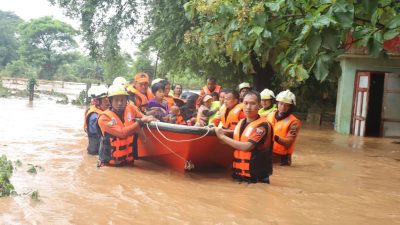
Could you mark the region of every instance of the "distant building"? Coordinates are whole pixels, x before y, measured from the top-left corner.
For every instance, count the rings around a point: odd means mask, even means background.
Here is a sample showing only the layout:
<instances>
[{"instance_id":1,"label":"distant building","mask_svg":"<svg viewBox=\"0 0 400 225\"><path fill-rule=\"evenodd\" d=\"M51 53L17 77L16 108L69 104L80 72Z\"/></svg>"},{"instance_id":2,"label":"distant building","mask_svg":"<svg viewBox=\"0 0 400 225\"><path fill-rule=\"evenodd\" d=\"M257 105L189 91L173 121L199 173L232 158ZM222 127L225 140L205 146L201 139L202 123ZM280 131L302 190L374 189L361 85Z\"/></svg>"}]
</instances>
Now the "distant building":
<instances>
[{"instance_id":1,"label":"distant building","mask_svg":"<svg viewBox=\"0 0 400 225\"><path fill-rule=\"evenodd\" d=\"M395 38L384 43L384 47L387 51L389 56L387 59L379 59L368 56L366 48L355 48L349 45L349 50L344 54L339 57L342 73L338 83L337 102L336 106L335 129L338 133L353 134L357 136L400 137L400 36Z\"/></svg>"}]
</instances>

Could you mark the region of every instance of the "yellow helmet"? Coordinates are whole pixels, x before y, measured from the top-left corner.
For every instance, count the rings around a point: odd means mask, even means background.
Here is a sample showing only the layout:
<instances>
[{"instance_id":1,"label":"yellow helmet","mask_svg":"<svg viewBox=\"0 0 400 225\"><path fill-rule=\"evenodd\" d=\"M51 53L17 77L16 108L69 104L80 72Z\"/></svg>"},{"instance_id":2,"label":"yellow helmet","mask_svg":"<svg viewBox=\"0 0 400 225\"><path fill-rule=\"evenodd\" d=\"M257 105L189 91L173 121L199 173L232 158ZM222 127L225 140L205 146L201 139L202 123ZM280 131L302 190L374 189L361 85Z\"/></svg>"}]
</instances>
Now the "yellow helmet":
<instances>
[{"instance_id":1,"label":"yellow helmet","mask_svg":"<svg viewBox=\"0 0 400 225\"><path fill-rule=\"evenodd\" d=\"M127 96L128 94L124 86L120 85L116 85L114 84L110 86L108 90L108 97L110 97L120 95L125 95Z\"/></svg>"},{"instance_id":2,"label":"yellow helmet","mask_svg":"<svg viewBox=\"0 0 400 225\"><path fill-rule=\"evenodd\" d=\"M266 100L270 99L275 98L275 96L274 92L268 89L264 89L260 94L262 100Z\"/></svg>"},{"instance_id":3,"label":"yellow helmet","mask_svg":"<svg viewBox=\"0 0 400 225\"><path fill-rule=\"evenodd\" d=\"M119 85L126 86L128 84L127 80L123 77L116 77L113 81L113 85Z\"/></svg>"},{"instance_id":4,"label":"yellow helmet","mask_svg":"<svg viewBox=\"0 0 400 225\"><path fill-rule=\"evenodd\" d=\"M289 90L285 90L287 91L283 91L278 94L276 98L276 101L296 105L296 100L295 95Z\"/></svg>"}]
</instances>

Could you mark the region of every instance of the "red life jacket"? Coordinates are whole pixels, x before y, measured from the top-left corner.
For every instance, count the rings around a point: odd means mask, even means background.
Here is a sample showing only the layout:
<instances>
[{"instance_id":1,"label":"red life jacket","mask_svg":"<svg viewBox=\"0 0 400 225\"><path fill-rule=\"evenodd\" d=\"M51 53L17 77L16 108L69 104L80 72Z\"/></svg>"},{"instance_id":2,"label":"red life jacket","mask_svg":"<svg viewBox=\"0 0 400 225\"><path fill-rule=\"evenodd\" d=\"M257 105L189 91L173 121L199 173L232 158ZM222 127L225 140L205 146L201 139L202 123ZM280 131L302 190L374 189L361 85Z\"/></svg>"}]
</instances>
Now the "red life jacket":
<instances>
[{"instance_id":1,"label":"red life jacket","mask_svg":"<svg viewBox=\"0 0 400 225\"><path fill-rule=\"evenodd\" d=\"M280 137L286 137L289 131L289 128L292 123L297 121L297 122L301 127L301 123L299 119L297 118L292 114L287 117L284 119L277 121L275 115L277 111L275 111L270 113L267 117L267 121L273 126L274 134ZM282 155L292 154L294 151L294 145L295 141L287 148L283 145L280 144L276 142L273 143L273 152L277 154Z\"/></svg>"},{"instance_id":2,"label":"red life jacket","mask_svg":"<svg viewBox=\"0 0 400 225\"><path fill-rule=\"evenodd\" d=\"M116 166L128 164L133 163L134 159L133 155L134 149L137 149L137 134L132 135L124 139L119 138L107 133L102 131L102 146L100 149L99 156L101 163L107 163L110 165ZM131 125L135 123L134 118L136 117L135 112L131 107L126 107L124 114L124 123L113 111L109 110L104 111L100 116L106 116L110 118L110 122L119 126L124 127Z\"/></svg>"},{"instance_id":3,"label":"red life jacket","mask_svg":"<svg viewBox=\"0 0 400 225\"><path fill-rule=\"evenodd\" d=\"M221 119L222 127L225 129L234 130L240 119L240 117L239 119L240 113L243 109L243 103L239 103L233 107L228 113L228 115L226 115L227 112L227 108L225 107L221 107Z\"/></svg>"},{"instance_id":4,"label":"red life jacket","mask_svg":"<svg viewBox=\"0 0 400 225\"><path fill-rule=\"evenodd\" d=\"M233 136L233 139L237 141L245 142L249 141L250 136L254 130L261 126L265 127L267 133L264 140L258 144L250 151L234 150L234 155L233 168L235 175L250 178L266 177L272 174L272 129L271 125L267 122L265 117L261 117L256 120L248 124L244 129L242 133L240 132L245 124L246 119L242 119L235 128Z\"/></svg>"}]
</instances>

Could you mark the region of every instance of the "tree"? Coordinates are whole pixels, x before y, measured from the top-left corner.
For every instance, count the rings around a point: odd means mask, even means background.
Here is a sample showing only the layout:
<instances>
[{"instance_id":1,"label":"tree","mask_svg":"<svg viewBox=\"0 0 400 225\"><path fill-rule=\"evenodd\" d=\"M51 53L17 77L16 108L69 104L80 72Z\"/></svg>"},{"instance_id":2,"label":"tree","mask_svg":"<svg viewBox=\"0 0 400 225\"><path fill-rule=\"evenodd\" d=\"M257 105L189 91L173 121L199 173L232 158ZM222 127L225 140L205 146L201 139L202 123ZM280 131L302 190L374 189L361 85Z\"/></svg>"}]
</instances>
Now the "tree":
<instances>
[{"instance_id":1,"label":"tree","mask_svg":"<svg viewBox=\"0 0 400 225\"><path fill-rule=\"evenodd\" d=\"M69 17L80 19L82 32L84 38L88 44L88 48L92 57L98 59L104 57L107 53L109 58L118 57L120 51L119 38L123 31L134 30L136 24L137 25L140 14L138 11L138 1L134 0L127 0L123 1L119 0L102 0L98 1L90 0L49 0L52 4L56 4L65 9Z\"/></svg>"},{"instance_id":2,"label":"tree","mask_svg":"<svg viewBox=\"0 0 400 225\"><path fill-rule=\"evenodd\" d=\"M21 24L19 28L21 37L21 44L18 51L24 61L39 68L39 78L48 79L52 79L60 65L73 59L70 53L77 45L73 37L77 32L68 24L58 20L56 20L51 17L43 17L38 19L34 19L28 22Z\"/></svg>"},{"instance_id":3,"label":"tree","mask_svg":"<svg viewBox=\"0 0 400 225\"><path fill-rule=\"evenodd\" d=\"M0 11L0 70L4 68L9 62L18 58L17 51L18 45L18 41L16 36L17 34L17 26L24 21L12 12Z\"/></svg>"},{"instance_id":4,"label":"tree","mask_svg":"<svg viewBox=\"0 0 400 225\"><path fill-rule=\"evenodd\" d=\"M350 41L359 46L366 46L373 57L384 56L383 41L393 38L400 33L400 15L398 15L400 5L399 1L379 0L362 0L358 1L344 0L274 0L270 1L242 0L227 1L221 0L210 1L198 0L191 0L184 5L188 17L192 22L192 26L185 34L185 42L190 43L195 43L205 48L209 57L218 57L222 54L228 57L234 62L242 65L243 70L247 73L255 73L255 82L264 86L270 86L274 71L291 76L299 81L306 80L312 73L318 81L323 81L327 77L336 57L344 52ZM354 39L349 39L349 34L353 35Z\"/></svg>"}]
</instances>

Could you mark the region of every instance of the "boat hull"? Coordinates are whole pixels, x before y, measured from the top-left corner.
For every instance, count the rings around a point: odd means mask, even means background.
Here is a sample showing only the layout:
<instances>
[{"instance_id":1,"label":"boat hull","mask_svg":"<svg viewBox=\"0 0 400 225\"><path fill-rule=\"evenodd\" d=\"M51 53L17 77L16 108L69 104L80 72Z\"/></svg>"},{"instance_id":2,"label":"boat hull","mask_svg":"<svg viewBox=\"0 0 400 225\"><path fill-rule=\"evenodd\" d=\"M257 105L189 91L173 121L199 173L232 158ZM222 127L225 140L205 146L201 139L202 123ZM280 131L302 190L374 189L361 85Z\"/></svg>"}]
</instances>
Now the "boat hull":
<instances>
[{"instance_id":1,"label":"boat hull","mask_svg":"<svg viewBox=\"0 0 400 225\"><path fill-rule=\"evenodd\" d=\"M232 152L233 149L227 145L221 143L211 127L209 131L205 128L192 127L181 125L176 125L157 122L144 127L142 132L140 133L138 141L138 156L139 158L153 161L164 164L176 170L181 171L193 170L196 171L219 167L222 168L230 168L232 164L233 153ZM183 140L189 140L191 141L177 142L174 141L181 141ZM190 168L190 166L194 166L194 168Z\"/></svg>"}]
</instances>

